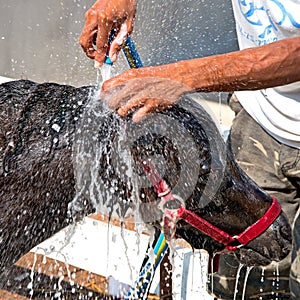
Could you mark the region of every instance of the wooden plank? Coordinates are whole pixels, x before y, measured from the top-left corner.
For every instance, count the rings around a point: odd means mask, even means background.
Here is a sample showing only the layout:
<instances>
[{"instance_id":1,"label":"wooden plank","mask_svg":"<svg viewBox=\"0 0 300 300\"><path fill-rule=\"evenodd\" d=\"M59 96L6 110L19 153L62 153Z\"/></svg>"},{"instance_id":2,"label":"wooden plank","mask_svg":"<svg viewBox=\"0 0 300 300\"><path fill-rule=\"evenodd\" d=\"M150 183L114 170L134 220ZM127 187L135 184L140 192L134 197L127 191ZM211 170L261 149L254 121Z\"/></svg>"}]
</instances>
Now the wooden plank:
<instances>
[{"instance_id":1,"label":"wooden plank","mask_svg":"<svg viewBox=\"0 0 300 300\"><path fill-rule=\"evenodd\" d=\"M13 300L11 299L18 300L26 300L30 299L30 298L23 296L3 290L0 289L0 300Z\"/></svg>"}]
</instances>

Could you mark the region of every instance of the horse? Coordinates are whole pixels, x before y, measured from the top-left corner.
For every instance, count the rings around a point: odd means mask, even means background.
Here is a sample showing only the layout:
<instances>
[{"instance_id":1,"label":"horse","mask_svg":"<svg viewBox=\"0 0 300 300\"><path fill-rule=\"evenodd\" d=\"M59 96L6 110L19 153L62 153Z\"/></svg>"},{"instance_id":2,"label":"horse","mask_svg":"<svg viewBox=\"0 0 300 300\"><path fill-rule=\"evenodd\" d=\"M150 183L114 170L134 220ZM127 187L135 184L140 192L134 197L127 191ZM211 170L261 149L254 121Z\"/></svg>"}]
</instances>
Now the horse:
<instances>
[{"instance_id":1,"label":"horse","mask_svg":"<svg viewBox=\"0 0 300 300\"><path fill-rule=\"evenodd\" d=\"M287 256L291 248L291 231L286 217L273 198L266 193L241 170L235 161L232 153L223 140L215 124L208 113L189 96L185 94L177 105L166 110L139 124L134 124L128 119L122 119L116 116L115 112L108 112L103 119L97 119L97 138L87 141L86 149L92 144L106 150L98 163L100 168L97 172L100 193L108 195L114 186L114 196L111 200L110 207L117 205L123 215L129 207L135 207L140 213L142 221L167 232L170 222L174 225L169 238L184 238L194 249L206 249L210 255L225 250L233 250L240 262L246 265L265 265L273 261L278 261ZM84 180L76 175L76 168L80 168L80 160L74 165L75 150L74 146L78 141L78 128L84 123L85 128L92 126L83 118L92 94L96 95L95 86L75 87L53 83L38 83L27 80L19 80L0 84L0 213L0 273L3 273L28 251L66 226L94 211L91 194L81 194L80 207L74 214L70 213L70 204L74 203L77 181ZM141 178L134 193L133 186L127 183L132 174L120 175L117 170L122 169L122 163L109 171L109 163L121 157L116 151L106 151L113 148L111 141L104 148L102 144L108 129L113 131L114 138L118 135L118 128L114 132L112 124L114 122L122 125L127 124L125 130L131 134L127 140L135 171ZM168 188L168 195L173 194L172 201L166 201L166 194L159 194L156 187L148 183L155 174L162 174L160 179ZM247 231L257 222L265 228L245 242L234 238ZM277 212L269 223L263 222L274 212L270 209L276 205ZM198 222L204 222L209 231L199 229ZM100 111L104 109L102 102L98 99L96 105ZM134 196L139 198L140 206L136 208L136 202L132 204ZM177 138L179 130L184 130L184 135ZM183 213L178 214L180 208L184 208ZM142 165L150 161L146 168ZM174 143L175 136L178 144ZM144 128L150 128L148 132ZM218 237L212 231L217 233Z\"/></svg>"}]
</instances>

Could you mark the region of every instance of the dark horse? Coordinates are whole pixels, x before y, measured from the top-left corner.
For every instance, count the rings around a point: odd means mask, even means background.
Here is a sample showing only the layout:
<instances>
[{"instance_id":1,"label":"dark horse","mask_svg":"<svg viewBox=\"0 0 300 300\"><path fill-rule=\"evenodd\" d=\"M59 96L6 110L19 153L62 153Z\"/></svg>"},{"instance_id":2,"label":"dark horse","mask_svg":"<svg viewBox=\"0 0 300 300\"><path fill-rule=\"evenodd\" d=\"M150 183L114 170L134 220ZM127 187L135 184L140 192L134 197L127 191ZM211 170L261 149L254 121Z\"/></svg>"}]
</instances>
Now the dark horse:
<instances>
[{"instance_id":1,"label":"dark horse","mask_svg":"<svg viewBox=\"0 0 300 300\"><path fill-rule=\"evenodd\" d=\"M22 80L0 84L0 214L0 273L4 272L33 247L74 221L68 212L68 205L73 201L75 194L76 179L74 175L73 148L75 133L94 87L83 87L79 88L51 83L38 84L27 80ZM263 191L237 166L229 150L224 151L222 139L217 129L207 113L186 95L177 105L161 114L166 117L177 121L194 140L196 158L188 168L198 164L193 190L182 196L186 208L217 227L232 235L238 234L262 217L272 204L272 198ZM277 261L285 257L290 250L291 238L289 225L282 211L274 222L263 233L243 247L237 249L236 254L240 261L247 265L266 264L273 260ZM188 157L180 156L180 152L172 142L172 135L167 138L158 133L148 136L140 131L139 135L132 143L131 154L137 161L157 154L167 162L163 177L171 189L179 184L181 179L180 170ZM180 219L176 224L176 236L184 238L195 248L203 248L212 254L223 249L223 245L184 221ZM121 193L124 199L132 197L132 190L128 189L118 175L114 172L99 173L105 189L113 179L117 180L118 190L127 189ZM143 203L156 203L157 197L156 192L149 184L139 190ZM99 137L95 142L100 144L114 114L112 112L100 125ZM87 196L81 213L82 217L94 210ZM100 162L104 171L108 169L108 159ZM146 209L142 214L145 222L148 214ZM187 183L192 171L185 174ZM153 225L160 225L159 220L153 220ZM140 130L133 125L132 132Z\"/></svg>"}]
</instances>

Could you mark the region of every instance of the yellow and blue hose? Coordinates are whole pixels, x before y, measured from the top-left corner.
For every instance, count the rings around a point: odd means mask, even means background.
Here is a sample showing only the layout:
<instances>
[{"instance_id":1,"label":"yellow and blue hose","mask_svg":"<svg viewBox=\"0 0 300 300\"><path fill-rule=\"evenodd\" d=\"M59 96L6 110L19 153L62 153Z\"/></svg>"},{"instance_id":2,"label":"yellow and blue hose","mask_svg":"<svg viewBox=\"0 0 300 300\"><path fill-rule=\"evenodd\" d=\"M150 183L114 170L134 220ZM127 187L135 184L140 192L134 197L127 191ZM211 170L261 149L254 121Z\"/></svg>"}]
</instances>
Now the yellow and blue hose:
<instances>
[{"instance_id":1,"label":"yellow and blue hose","mask_svg":"<svg viewBox=\"0 0 300 300\"><path fill-rule=\"evenodd\" d=\"M138 68L143 67L143 65L139 55L136 49L135 45L130 36L128 36L122 48L122 50L127 60L128 64L130 68ZM113 64L108 55L107 54L105 61L105 63L111 65ZM110 36L108 43L108 45L110 44L112 40L115 35L115 32L113 31Z\"/></svg>"},{"instance_id":2,"label":"yellow and blue hose","mask_svg":"<svg viewBox=\"0 0 300 300\"><path fill-rule=\"evenodd\" d=\"M161 233L157 241L153 250L154 254L154 260L149 253L148 259L143 268L140 272L138 278L135 283L130 289L128 293L124 298L124 300L129 300L146 299L150 286L156 270L164 256L168 248L168 244L167 243L165 237L163 233Z\"/></svg>"}]
</instances>

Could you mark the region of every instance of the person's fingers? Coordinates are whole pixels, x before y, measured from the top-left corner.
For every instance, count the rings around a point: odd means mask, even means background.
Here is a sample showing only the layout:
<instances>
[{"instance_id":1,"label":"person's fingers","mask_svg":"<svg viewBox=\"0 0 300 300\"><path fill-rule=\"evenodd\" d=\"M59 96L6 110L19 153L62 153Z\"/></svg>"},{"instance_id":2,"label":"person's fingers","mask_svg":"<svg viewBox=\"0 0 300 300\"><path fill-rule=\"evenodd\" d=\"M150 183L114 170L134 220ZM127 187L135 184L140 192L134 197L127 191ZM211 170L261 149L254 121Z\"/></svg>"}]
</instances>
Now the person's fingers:
<instances>
[{"instance_id":1,"label":"person's fingers","mask_svg":"<svg viewBox=\"0 0 300 300\"><path fill-rule=\"evenodd\" d=\"M115 37L112 42L109 48L109 56L112 62L115 62L117 59L118 54L122 48L123 45L129 35L133 30L133 21L132 19L130 20L125 21L127 22L122 23L120 29Z\"/></svg>"},{"instance_id":2,"label":"person's fingers","mask_svg":"<svg viewBox=\"0 0 300 300\"><path fill-rule=\"evenodd\" d=\"M110 89L122 84L126 84L127 86L127 83L132 81L133 82L138 86L142 86L144 82L145 82L151 78L153 79L155 76L154 68L157 68L155 67L145 67L141 68L137 68L129 69L125 71L121 74L104 82L102 86L102 91L106 92Z\"/></svg>"},{"instance_id":3,"label":"person's fingers","mask_svg":"<svg viewBox=\"0 0 300 300\"><path fill-rule=\"evenodd\" d=\"M129 101L131 101L134 94L134 87L131 82L130 84L123 85L119 85L116 87L110 90L108 94L104 94L103 96L104 100L110 109L116 110L123 105Z\"/></svg>"},{"instance_id":4,"label":"person's fingers","mask_svg":"<svg viewBox=\"0 0 300 300\"><path fill-rule=\"evenodd\" d=\"M93 46L93 38L96 33L96 30L92 30L86 27L85 26L80 36L78 41L81 46L83 50L89 58L94 59L96 52L95 48Z\"/></svg>"},{"instance_id":5,"label":"person's fingers","mask_svg":"<svg viewBox=\"0 0 300 300\"><path fill-rule=\"evenodd\" d=\"M102 86L102 90L104 93L109 92L109 90L116 87L120 85L127 84L131 84L130 80L134 80L137 76L138 77L141 69L131 69L124 72L120 75L110 79L104 82Z\"/></svg>"},{"instance_id":6,"label":"person's fingers","mask_svg":"<svg viewBox=\"0 0 300 300\"><path fill-rule=\"evenodd\" d=\"M99 21L97 34L96 43L96 49L95 59L98 63L100 68L103 63L105 59L108 49L108 42L111 31L113 27L113 23L109 21L101 18Z\"/></svg>"},{"instance_id":7,"label":"person's fingers","mask_svg":"<svg viewBox=\"0 0 300 300\"><path fill-rule=\"evenodd\" d=\"M113 28L116 24L112 22L110 18L106 18L105 16L100 16L98 19L98 28L96 44L97 50L95 55L95 59L98 63L100 68L103 63L107 54L110 58L112 62L115 62L120 51L126 39L133 29L133 21L132 19L122 22L119 29L118 27L116 36L112 40L110 45L108 45L108 41ZM109 54L108 52L109 49Z\"/></svg>"},{"instance_id":8,"label":"person's fingers","mask_svg":"<svg viewBox=\"0 0 300 300\"><path fill-rule=\"evenodd\" d=\"M115 62L117 58L117 56L122 47L122 46L126 39L128 35L127 25L128 24L124 23L122 24L121 24L120 28L117 34L114 38L110 46L109 51L109 56L113 63L114 62Z\"/></svg>"},{"instance_id":9,"label":"person's fingers","mask_svg":"<svg viewBox=\"0 0 300 300\"><path fill-rule=\"evenodd\" d=\"M78 41L86 55L90 58L94 59L94 58L96 54L96 50L93 45L94 38L97 33L98 27L98 22L97 15L93 9L91 9L86 12L85 17L86 21L83 29Z\"/></svg>"},{"instance_id":10,"label":"person's fingers","mask_svg":"<svg viewBox=\"0 0 300 300\"><path fill-rule=\"evenodd\" d=\"M90 58L95 59L95 66L100 67L104 61L109 47L108 42L110 34L113 28L118 32L116 37L113 38L111 49L109 55L112 61L116 61L119 52L125 40L131 32L132 32L136 9L136 3L134 0L128 1L111 1L107 0L105 1L99 0L86 12L85 17L86 21L83 29L78 41L86 55Z\"/></svg>"},{"instance_id":11,"label":"person's fingers","mask_svg":"<svg viewBox=\"0 0 300 300\"><path fill-rule=\"evenodd\" d=\"M126 22L128 34L129 35L133 32L134 20L134 16L130 18L128 18L128 20Z\"/></svg>"},{"instance_id":12,"label":"person's fingers","mask_svg":"<svg viewBox=\"0 0 300 300\"><path fill-rule=\"evenodd\" d=\"M110 89L112 89L117 86L123 83L124 81L124 80L119 78L119 76L117 76L115 77L105 81L102 85L102 91L105 95Z\"/></svg>"},{"instance_id":13,"label":"person's fingers","mask_svg":"<svg viewBox=\"0 0 300 300\"><path fill-rule=\"evenodd\" d=\"M157 98L147 97L141 97L141 95L137 95L124 105L120 107L117 111L117 112L121 117L125 117L127 116L134 111L132 118L133 122L139 122L147 116L149 114L163 109L161 108L166 108L170 106L171 105L163 104L161 100L162 99Z\"/></svg>"},{"instance_id":14,"label":"person's fingers","mask_svg":"<svg viewBox=\"0 0 300 300\"><path fill-rule=\"evenodd\" d=\"M134 112L136 113L133 117L134 121L138 122L149 113L163 110L174 105L182 94L190 91L191 89L179 83L167 79L147 77L149 78L138 78L126 81L121 84L120 83L105 91L101 91L101 98L107 105L111 109L117 112L121 117L125 117ZM127 76L123 74L120 79L122 80ZM137 73L131 71L134 75ZM129 73L129 77L133 74Z\"/></svg>"},{"instance_id":15,"label":"person's fingers","mask_svg":"<svg viewBox=\"0 0 300 300\"><path fill-rule=\"evenodd\" d=\"M146 117L146 116L154 111L155 111L155 109L152 104L147 103L147 104L141 107L133 114L132 118L133 122L139 123L137 122L139 122ZM152 99L148 99L148 102L152 100L155 101Z\"/></svg>"},{"instance_id":16,"label":"person's fingers","mask_svg":"<svg viewBox=\"0 0 300 300\"><path fill-rule=\"evenodd\" d=\"M137 95L138 96L136 96L132 98L123 105L120 107L119 107L117 111L118 113L121 117L125 117L129 115L132 111L136 110L141 107L143 106L145 99L142 98Z\"/></svg>"},{"instance_id":17,"label":"person's fingers","mask_svg":"<svg viewBox=\"0 0 300 300\"><path fill-rule=\"evenodd\" d=\"M146 82L142 77L137 79L127 80L119 82L113 88L106 90L108 91L101 92L101 95L110 108L116 110L121 106L123 110L125 116L126 115L131 112L130 111L138 106L144 104L140 100L146 100L153 95L152 90L153 81ZM124 76L122 76L122 80L124 80ZM129 76L131 73L129 71Z\"/></svg>"}]
</instances>

